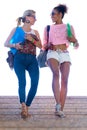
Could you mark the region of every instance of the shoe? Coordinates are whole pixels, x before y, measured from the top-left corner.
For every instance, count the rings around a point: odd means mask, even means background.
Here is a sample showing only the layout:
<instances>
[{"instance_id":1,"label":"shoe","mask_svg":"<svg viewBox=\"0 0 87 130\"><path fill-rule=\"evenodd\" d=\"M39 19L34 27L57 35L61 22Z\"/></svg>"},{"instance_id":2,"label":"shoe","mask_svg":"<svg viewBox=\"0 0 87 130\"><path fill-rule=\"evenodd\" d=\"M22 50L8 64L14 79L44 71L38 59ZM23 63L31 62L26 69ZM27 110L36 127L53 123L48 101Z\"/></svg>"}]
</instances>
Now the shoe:
<instances>
[{"instance_id":1,"label":"shoe","mask_svg":"<svg viewBox=\"0 0 87 130\"><path fill-rule=\"evenodd\" d=\"M57 104L55 109L55 113L57 117L58 116L62 118L66 117L65 116L64 112L62 111L61 110L61 105L59 104Z\"/></svg>"}]
</instances>

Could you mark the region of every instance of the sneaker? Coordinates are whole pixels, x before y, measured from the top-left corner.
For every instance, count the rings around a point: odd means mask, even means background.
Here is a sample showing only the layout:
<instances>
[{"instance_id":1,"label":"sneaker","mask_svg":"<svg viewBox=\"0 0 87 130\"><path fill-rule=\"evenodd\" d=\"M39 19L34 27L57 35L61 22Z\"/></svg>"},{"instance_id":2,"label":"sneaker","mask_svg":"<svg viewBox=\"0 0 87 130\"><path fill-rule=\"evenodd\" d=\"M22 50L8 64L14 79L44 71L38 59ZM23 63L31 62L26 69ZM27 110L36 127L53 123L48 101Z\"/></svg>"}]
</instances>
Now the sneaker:
<instances>
[{"instance_id":1,"label":"sneaker","mask_svg":"<svg viewBox=\"0 0 87 130\"><path fill-rule=\"evenodd\" d=\"M58 116L62 118L66 117L65 116L64 112L62 111L61 110L61 105L59 104L57 104L55 109L55 113L57 117Z\"/></svg>"}]
</instances>

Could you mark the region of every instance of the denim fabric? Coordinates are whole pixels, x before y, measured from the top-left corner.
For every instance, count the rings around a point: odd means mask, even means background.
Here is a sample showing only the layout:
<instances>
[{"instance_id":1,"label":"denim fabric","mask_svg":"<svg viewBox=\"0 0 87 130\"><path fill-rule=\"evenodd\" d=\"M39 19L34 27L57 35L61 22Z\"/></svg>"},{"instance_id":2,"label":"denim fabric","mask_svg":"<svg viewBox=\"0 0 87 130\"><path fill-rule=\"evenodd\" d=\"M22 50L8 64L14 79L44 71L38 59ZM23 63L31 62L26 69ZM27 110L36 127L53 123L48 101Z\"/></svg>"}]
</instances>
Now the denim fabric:
<instances>
[{"instance_id":1,"label":"denim fabric","mask_svg":"<svg viewBox=\"0 0 87 130\"><path fill-rule=\"evenodd\" d=\"M17 52L14 57L14 69L18 79L19 85L18 93L19 92L20 103L25 102L27 106L30 106L32 102L37 91L37 89L39 78L39 69L37 61L36 56L31 54L26 54L18 52ZM29 87L29 91L27 96L26 98L26 93L25 89L26 85L26 70L28 71L30 78L31 86Z\"/></svg>"}]
</instances>

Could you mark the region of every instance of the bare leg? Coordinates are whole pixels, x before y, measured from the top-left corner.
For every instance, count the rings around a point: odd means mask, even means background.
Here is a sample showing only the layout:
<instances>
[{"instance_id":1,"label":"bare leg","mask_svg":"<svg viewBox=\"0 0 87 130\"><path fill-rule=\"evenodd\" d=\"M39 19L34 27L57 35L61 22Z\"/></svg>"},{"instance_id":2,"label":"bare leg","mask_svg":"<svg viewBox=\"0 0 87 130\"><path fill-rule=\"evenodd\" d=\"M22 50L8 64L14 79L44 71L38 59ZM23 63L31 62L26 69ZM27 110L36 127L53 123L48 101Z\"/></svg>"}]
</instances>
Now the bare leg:
<instances>
[{"instance_id":1,"label":"bare leg","mask_svg":"<svg viewBox=\"0 0 87 130\"><path fill-rule=\"evenodd\" d=\"M56 104L59 104L60 102L60 92L59 79L59 64L57 60L51 58L51 59L48 60L48 64L51 70L53 75L52 86L53 91L56 102Z\"/></svg>"},{"instance_id":2,"label":"bare leg","mask_svg":"<svg viewBox=\"0 0 87 130\"><path fill-rule=\"evenodd\" d=\"M28 111L29 107L29 106L26 106L26 110L29 118L31 115Z\"/></svg>"},{"instance_id":3,"label":"bare leg","mask_svg":"<svg viewBox=\"0 0 87 130\"><path fill-rule=\"evenodd\" d=\"M61 107L62 112L63 110L64 106L67 94L67 87L69 74L70 68L70 63L69 62L66 62L62 63L60 67L61 75L61 86L60 97Z\"/></svg>"}]
</instances>

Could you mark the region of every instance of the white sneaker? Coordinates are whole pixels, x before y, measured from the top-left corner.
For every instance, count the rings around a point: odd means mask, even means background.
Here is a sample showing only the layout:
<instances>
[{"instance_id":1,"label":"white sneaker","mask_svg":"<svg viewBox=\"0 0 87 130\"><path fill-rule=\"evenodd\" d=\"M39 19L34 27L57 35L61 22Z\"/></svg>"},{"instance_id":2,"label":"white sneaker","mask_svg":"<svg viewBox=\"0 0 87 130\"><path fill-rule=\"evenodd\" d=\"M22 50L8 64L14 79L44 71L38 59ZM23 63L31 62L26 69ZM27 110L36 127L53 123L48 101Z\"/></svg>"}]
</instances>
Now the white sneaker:
<instances>
[{"instance_id":1,"label":"white sneaker","mask_svg":"<svg viewBox=\"0 0 87 130\"><path fill-rule=\"evenodd\" d=\"M57 104L55 109L55 113L57 117L58 116L62 118L66 117L65 116L64 112L62 111L61 110L61 105L59 104Z\"/></svg>"}]
</instances>

